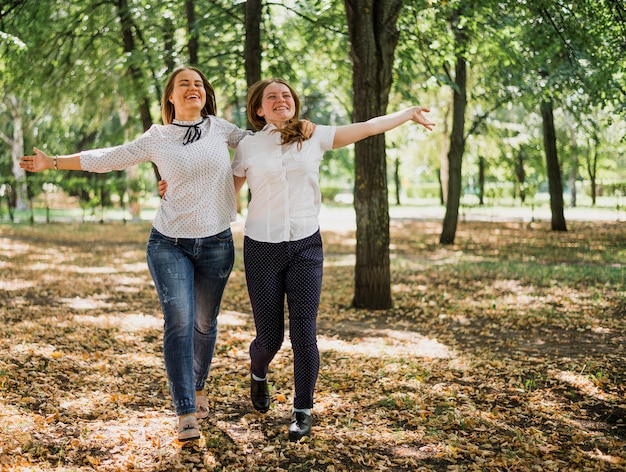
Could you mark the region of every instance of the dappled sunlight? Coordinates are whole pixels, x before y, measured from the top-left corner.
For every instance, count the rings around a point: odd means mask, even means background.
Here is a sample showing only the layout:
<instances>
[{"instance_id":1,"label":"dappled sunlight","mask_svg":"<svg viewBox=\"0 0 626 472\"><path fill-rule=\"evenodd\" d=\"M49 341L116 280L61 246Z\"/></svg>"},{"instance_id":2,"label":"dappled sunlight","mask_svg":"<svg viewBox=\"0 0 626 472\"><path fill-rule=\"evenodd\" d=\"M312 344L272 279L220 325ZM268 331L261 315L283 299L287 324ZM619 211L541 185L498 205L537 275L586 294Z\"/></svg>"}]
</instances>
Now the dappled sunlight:
<instances>
[{"instance_id":1,"label":"dappled sunlight","mask_svg":"<svg viewBox=\"0 0 626 472\"><path fill-rule=\"evenodd\" d=\"M465 297L450 299L458 304L488 313L503 311L510 313L519 323L530 322L539 318L544 322L548 321L555 324L566 326L570 316L570 307L573 303L580 310L597 311L599 307L607 305L610 299L600 300L592 290L581 287L574 289L557 285L550 287L540 287L514 279L507 279L503 278L494 280L489 283L477 285L475 291L466 291ZM611 327L598 325L604 322L602 319L588 320L594 332L607 334L611 332Z\"/></svg>"},{"instance_id":2,"label":"dappled sunlight","mask_svg":"<svg viewBox=\"0 0 626 472\"><path fill-rule=\"evenodd\" d=\"M39 284L35 281L29 281L20 279L16 279L10 280L4 278L0 280L0 290L7 291L18 291L30 288Z\"/></svg>"},{"instance_id":3,"label":"dappled sunlight","mask_svg":"<svg viewBox=\"0 0 626 472\"><path fill-rule=\"evenodd\" d=\"M431 358L448 358L453 356L451 350L445 345L434 339L412 332L399 331L390 329L378 330L364 329L358 338L350 341L318 335L318 344L320 351L332 351L363 355L369 357L398 356L411 356Z\"/></svg>"},{"instance_id":4,"label":"dappled sunlight","mask_svg":"<svg viewBox=\"0 0 626 472\"><path fill-rule=\"evenodd\" d=\"M324 267L341 267L345 266L350 267L354 267L356 259L355 255L349 255L340 257L332 255L326 255L324 259L324 264L323 262Z\"/></svg>"},{"instance_id":5,"label":"dappled sunlight","mask_svg":"<svg viewBox=\"0 0 626 472\"><path fill-rule=\"evenodd\" d=\"M244 326L252 321L252 316L251 314L234 311L225 310L220 312L218 320L219 325L236 326Z\"/></svg>"},{"instance_id":6,"label":"dappled sunlight","mask_svg":"<svg viewBox=\"0 0 626 472\"><path fill-rule=\"evenodd\" d=\"M590 375L595 376L595 383L589 375L583 375L568 371L557 371L552 373L557 379L574 387L582 394L605 401L614 402L624 400L614 395L608 394L598 387L597 383L601 384L608 382L608 379L602 377L601 373L593 373Z\"/></svg>"},{"instance_id":7,"label":"dappled sunlight","mask_svg":"<svg viewBox=\"0 0 626 472\"><path fill-rule=\"evenodd\" d=\"M121 285L117 286L113 289L115 292L126 293L140 293L142 289L142 287L135 286L135 287L131 286L124 284L126 285Z\"/></svg>"},{"instance_id":8,"label":"dappled sunlight","mask_svg":"<svg viewBox=\"0 0 626 472\"><path fill-rule=\"evenodd\" d=\"M240 417L238 416L229 421L225 420L220 420L215 422L215 426L220 429L222 433L236 443L243 444L249 441L254 442L262 442L264 438L264 434L260 429L255 427L255 423L262 419L257 413L251 413Z\"/></svg>"},{"instance_id":9,"label":"dappled sunlight","mask_svg":"<svg viewBox=\"0 0 626 472\"><path fill-rule=\"evenodd\" d=\"M442 444L428 444L426 445L413 447L406 445L397 446L392 448L393 454L399 457L408 457L413 458L419 461L423 461L429 459L433 459L439 456L441 456L446 447Z\"/></svg>"},{"instance_id":10,"label":"dappled sunlight","mask_svg":"<svg viewBox=\"0 0 626 472\"><path fill-rule=\"evenodd\" d=\"M33 342L31 343L24 343L24 342L10 347L10 352L16 356L22 355L29 356L33 356L52 359L61 357L63 355L55 346L48 344L42 344ZM34 326L36 323L26 322L22 324L24 328L28 329L29 325Z\"/></svg>"},{"instance_id":11,"label":"dappled sunlight","mask_svg":"<svg viewBox=\"0 0 626 472\"><path fill-rule=\"evenodd\" d=\"M463 251L455 251L443 250L435 254L430 255L429 258L431 258L432 264L436 266L451 265L458 263L464 255Z\"/></svg>"},{"instance_id":12,"label":"dappled sunlight","mask_svg":"<svg viewBox=\"0 0 626 472\"><path fill-rule=\"evenodd\" d=\"M89 297L61 298L58 300L69 308L76 310L92 310L108 308L112 307L114 305L112 303L104 301L110 297L107 295L96 295Z\"/></svg>"},{"instance_id":13,"label":"dappled sunlight","mask_svg":"<svg viewBox=\"0 0 626 472\"><path fill-rule=\"evenodd\" d=\"M602 435L609 430L610 425L605 422L606 418L593 419L585 410L571 411L568 407L570 401L564 398L548 400L540 391L536 391L534 400L529 403L532 413L552 427L559 421L574 432L576 443L582 445L586 443L600 431ZM532 439L535 444L542 452L547 453L557 451L560 447L550 434L552 428L542 431L537 428L533 428L533 435ZM616 464L625 464L626 458L604 453L597 448L589 449L585 445L580 452L601 463ZM551 375L556 375L557 379L567 381L571 373L560 371L552 371ZM621 440L607 435L604 442L608 443ZM609 400L615 402L622 399L613 398ZM519 438L522 432L517 432Z\"/></svg>"},{"instance_id":14,"label":"dappled sunlight","mask_svg":"<svg viewBox=\"0 0 626 472\"><path fill-rule=\"evenodd\" d=\"M85 425L86 437L99 442L104 440L113 443L118 443L125 439L129 448L140 448L146 446L158 448L166 446L174 442L172 432L176 426L176 416L172 411L160 410L142 409L141 413L126 415L122 418L116 420L102 421L95 421Z\"/></svg>"},{"instance_id":15,"label":"dappled sunlight","mask_svg":"<svg viewBox=\"0 0 626 472\"><path fill-rule=\"evenodd\" d=\"M144 330L159 329L163 327L163 320L154 316L139 314L128 314L120 315L105 314L96 316L84 315L74 315L72 319L78 323L87 324L104 328L118 328L124 331L133 332Z\"/></svg>"},{"instance_id":16,"label":"dappled sunlight","mask_svg":"<svg viewBox=\"0 0 626 472\"><path fill-rule=\"evenodd\" d=\"M36 249L32 245L19 240L15 240L8 238L0 238L0 247L2 251L3 256L8 258L26 254L31 250ZM37 250L37 255L39 252Z\"/></svg>"},{"instance_id":17,"label":"dappled sunlight","mask_svg":"<svg viewBox=\"0 0 626 472\"><path fill-rule=\"evenodd\" d=\"M392 285L391 289L393 293L400 293L404 292L407 293L424 292L427 290L426 286L420 285L416 285L412 283L396 283Z\"/></svg>"},{"instance_id":18,"label":"dappled sunlight","mask_svg":"<svg viewBox=\"0 0 626 472\"><path fill-rule=\"evenodd\" d=\"M96 389L88 392L82 391L78 393L68 392L64 398L60 398L58 405L60 410L67 410L65 414L77 415L75 416L91 418L95 416L104 409L114 409L121 405L132 401L134 397L132 395L116 394L100 391Z\"/></svg>"},{"instance_id":19,"label":"dappled sunlight","mask_svg":"<svg viewBox=\"0 0 626 472\"><path fill-rule=\"evenodd\" d=\"M20 452L19 445L26 444L32 440L34 431L37 425L43 423L43 418L22 411L22 409L0 398L0 438L0 455L4 452L8 453L15 450L16 454ZM2 467L2 462L0 462L0 470Z\"/></svg>"},{"instance_id":20,"label":"dappled sunlight","mask_svg":"<svg viewBox=\"0 0 626 472\"><path fill-rule=\"evenodd\" d=\"M620 465L624 464L624 458L604 453L597 448L590 451L583 451L583 453L591 459L598 461L603 462L614 465Z\"/></svg>"},{"instance_id":21,"label":"dappled sunlight","mask_svg":"<svg viewBox=\"0 0 626 472\"><path fill-rule=\"evenodd\" d=\"M180 445L173 439L176 421L174 414L158 410L154 411L147 409L140 413L121 416L104 421L78 420L74 427L69 427L58 414L39 419L38 424L34 424L22 431L16 430L15 434L19 436L12 441L14 447L18 444L30 444L28 453L31 454L41 448L59 451L57 459L62 458L71 461L88 451L86 462L91 470L109 469L120 470L140 470L153 467L155 462L176 456L180 451ZM48 468L35 468L31 466L24 470L33 471L52 470ZM45 435L40 434L41 427L47 428ZM22 448L16 447L13 451L19 453ZM55 461L55 456L51 455L48 460ZM77 470L59 468L53 470Z\"/></svg>"},{"instance_id":22,"label":"dappled sunlight","mask_svg":"<svg viewBox=\"0 0 626 472\"><path fill-rule=\"evenodd\" d=\"M103 266L98 267L94 266L89 267L74 265L65 265L55 269L61 272L72 272L80 274L114 274L120 272L119 267Z\"/></svg>"},{"instance_id":23,"label":"dappled sunlight","mask_svg":"<svg viewBox=\"0 0 626 472\"><path fill-rule=\"evenodd\" d=\"M145 275L141 278L142 282L147 280L151 282L151 279L149 275L148 267L146 262L128 263L124 263L124 259L115 259L115 264L116 272L129 273L141 273Z\"/></svg>"}]
</instances>

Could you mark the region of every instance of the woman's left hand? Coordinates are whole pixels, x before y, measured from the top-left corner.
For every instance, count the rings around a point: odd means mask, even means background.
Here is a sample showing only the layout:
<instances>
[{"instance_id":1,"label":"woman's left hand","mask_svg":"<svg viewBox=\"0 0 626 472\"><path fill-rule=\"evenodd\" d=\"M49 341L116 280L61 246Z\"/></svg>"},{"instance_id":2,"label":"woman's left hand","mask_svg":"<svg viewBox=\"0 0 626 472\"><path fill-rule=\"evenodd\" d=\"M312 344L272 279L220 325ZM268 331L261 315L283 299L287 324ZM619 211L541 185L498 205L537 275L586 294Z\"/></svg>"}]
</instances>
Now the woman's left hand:
<instances>
[{"instance_id":1,"label":"woman's left hand","mask_svg":"<svg viewBox=\"0 0 626 472\"><path fill-rule=\"evenodd\" d=\"M423 114L430 112L430 109L420 106L414 106L413 109L413 115L411 119L415 122L423 126L430 131L434 128L435 124L426 118Z\"/></svg>"},{"instance_id":2,"label":"woman's left hand","mask_svg":"<svg viewBox=\"0 0 626 472\"><path fill-rule=\"evenodd\" d=\"M316 125L308 120L300 120L300 125L302 133L306 139L309 139L313 133L316 127Z\"/></svg>"}]
</instances>

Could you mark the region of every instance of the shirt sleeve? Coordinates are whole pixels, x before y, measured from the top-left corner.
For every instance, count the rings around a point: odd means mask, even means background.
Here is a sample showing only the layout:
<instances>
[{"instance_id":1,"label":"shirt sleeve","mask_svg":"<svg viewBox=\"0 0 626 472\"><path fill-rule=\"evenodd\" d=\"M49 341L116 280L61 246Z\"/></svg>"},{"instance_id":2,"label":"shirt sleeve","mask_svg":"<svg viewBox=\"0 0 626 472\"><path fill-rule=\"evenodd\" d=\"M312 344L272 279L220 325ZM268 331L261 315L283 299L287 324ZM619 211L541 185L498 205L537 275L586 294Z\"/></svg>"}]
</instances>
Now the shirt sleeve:
<instances>
[{"instance_id":1,"label":"shirt sleeve","mask_svg":"<svg viewBox=\"0 0 626 472\"><path fill-rule=\"evenodd\" d=\"M245 144L241 143L243 144L239 146L238 145L235 151L234 158L231 166L234 175L238 177L246 177L246 170L244 164L244 149Z\"/></svg>"},{"instance_id":2,"label":"shirt sleeve","mask_svg":"<svg viewBox=\"0 0 626 472\"><path fill-rule=\"evenodd\" d=\"M313 136L317 139L320 144L320 148L324 151L329 151L333 149L334 138L336 131L336 126L321 125L317 125L314 132Z\"/></svg>"},{"instance_id":3,"label":"shirt sleeve","mask_svg":"<svg viewBox=\"0 0 626 472\"><path fill-rule=\"evenodd\" d=\"M241 129L235 125L224 119L218 117L214 117L216 123L220 128L224 130L227 138L228 147L232 149L236 148L241 140L247 136L253 134L252 131L245 130Z\"/></svg>"},{"instance_id":4,"label":"shirt sleeve","mask_svg":"<svg viewBox=\"0 0 626 472\"><path fill-rule=\"evenodd\" d=\"M135 140L123 145L80 152L80 163L83 170L99 173L104 173L123 169L144 162L151 161L153 154L153 145L156 137L159 133L157 125L154 125L141 136Z\"/></svg>"}]
</instances>

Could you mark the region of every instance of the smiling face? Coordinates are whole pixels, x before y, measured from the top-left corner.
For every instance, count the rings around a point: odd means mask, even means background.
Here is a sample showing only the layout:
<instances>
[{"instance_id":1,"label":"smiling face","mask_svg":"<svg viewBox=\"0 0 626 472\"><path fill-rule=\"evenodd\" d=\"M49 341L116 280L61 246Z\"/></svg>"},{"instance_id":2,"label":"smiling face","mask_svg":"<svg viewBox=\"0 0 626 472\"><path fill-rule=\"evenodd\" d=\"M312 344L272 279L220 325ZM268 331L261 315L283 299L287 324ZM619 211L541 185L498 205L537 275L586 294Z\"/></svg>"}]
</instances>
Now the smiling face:
<instances>
[{"instance_id":1,"label":"smiling face","mask_svg":"<svg viewBox=\"0 0 626 472\"><path fill-rule=\"evenodd\" d=\"M295 116L296 109L296 105L290 89L284 84L276 82L272 82L264 88L261 104L257 109L257 115L264 118L266 122L274 125L278 128L282 128L286 122Z\"/></svg>"},{"instance_id":2,"label":"smiling face","mask_svg":"<svg viewBox=\"0 0 626 472\"><path fill-rule=\"evenodd\" d=\"M185 69L179 72L174 79L173 88L171 93L168 98L169 102L174 106L176 119L184 121L192 121L201 118L201 112L206 102L206 93L202 78L196 71Z\"/></svg>"}]
</instances>

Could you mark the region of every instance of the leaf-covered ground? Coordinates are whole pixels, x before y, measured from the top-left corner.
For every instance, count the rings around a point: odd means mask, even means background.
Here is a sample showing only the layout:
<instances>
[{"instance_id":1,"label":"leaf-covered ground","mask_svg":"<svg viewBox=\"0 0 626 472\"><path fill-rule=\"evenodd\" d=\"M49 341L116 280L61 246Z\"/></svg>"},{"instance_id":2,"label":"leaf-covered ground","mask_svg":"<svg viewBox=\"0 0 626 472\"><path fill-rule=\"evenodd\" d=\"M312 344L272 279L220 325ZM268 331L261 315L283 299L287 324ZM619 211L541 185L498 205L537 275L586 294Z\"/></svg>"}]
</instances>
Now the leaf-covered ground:
<instances>
[{"instance_id":1,"label":"leaf-covered ground","mask_svg":"<svg viewBox=\"0 0 626 472\"><path fill-rule=\"evenodd\" d=\"M67 224L0 226L0 326L0 471L213 471L593 471L626 470L626 223L569 223L568 233L551 233L547 224L462 222L455 246L439 246L440 222L397 220L391 221L394 309L375 312L351 309L355 233L324 231L326 258L324 291L319 317L319 340L322 362L316 397L314 436L291 444L286 435L292 400L292 359L287 338L270 371L272 409L264 415L253 412L248 396L248 345L254 334L241 260L241 230L236 226L237 262L225 295L217 350L208 386L212 415L202 425L202 440L188 446L178 443L162 358L162 318L145 262L144 250L150 223Z\"/></svg>"}]
</instances>

